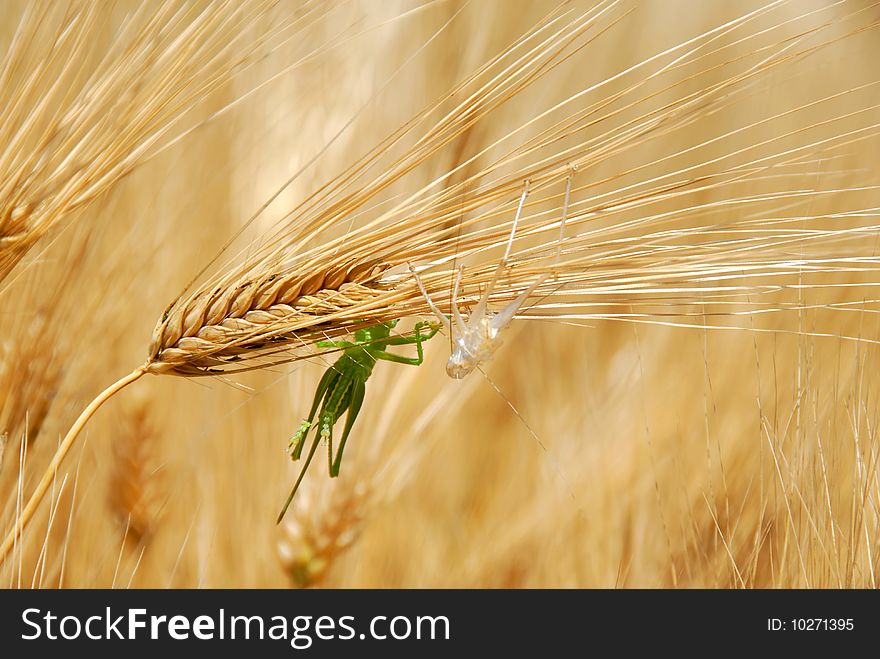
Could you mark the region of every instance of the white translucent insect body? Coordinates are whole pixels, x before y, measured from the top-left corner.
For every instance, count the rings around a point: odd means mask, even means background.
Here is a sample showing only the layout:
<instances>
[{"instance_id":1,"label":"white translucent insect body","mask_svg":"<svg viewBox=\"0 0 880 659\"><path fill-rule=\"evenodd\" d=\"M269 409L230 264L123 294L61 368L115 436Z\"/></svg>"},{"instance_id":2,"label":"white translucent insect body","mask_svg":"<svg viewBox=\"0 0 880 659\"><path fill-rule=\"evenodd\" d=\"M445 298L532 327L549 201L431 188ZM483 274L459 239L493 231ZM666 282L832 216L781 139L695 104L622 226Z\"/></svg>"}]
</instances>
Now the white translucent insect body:
<instances>
[{"instance_id":1,"label":"white translucent insect body","mask_svg":"<svg viewBox=\"0 0 880 659\"><path fill-rule=\"evenodd\" d=\"M458 296L463 270L461 266L457 272L452 295L452 319L440 311L428 294L420 278L410 263L409 268L428 304L437 317L452 333L453 349L446 366L447 375L455 379L461 379L477 368L479 364L490 359L502 343L500 335L539 285L547 279L547 274L542 275L518 297L497 313L489 311L488 303L500 276L507 265L518 222L529 190L529 181L526 179L504 255L484 293L465 321L458 308ZM562 221L560 227L560 237L563 231L568 208L571 184L571 174L567 183Z\"/></svg>"}]
</instances>

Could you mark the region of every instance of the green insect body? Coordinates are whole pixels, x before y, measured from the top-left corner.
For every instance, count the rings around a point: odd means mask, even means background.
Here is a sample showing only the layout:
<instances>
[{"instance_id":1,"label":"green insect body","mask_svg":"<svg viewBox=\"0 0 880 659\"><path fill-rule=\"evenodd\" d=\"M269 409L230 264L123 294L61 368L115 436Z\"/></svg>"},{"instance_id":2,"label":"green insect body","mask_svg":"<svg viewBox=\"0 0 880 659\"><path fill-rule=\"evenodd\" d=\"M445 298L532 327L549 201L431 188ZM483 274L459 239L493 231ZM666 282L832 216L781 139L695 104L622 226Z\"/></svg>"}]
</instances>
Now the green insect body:
<instances>
[{"instance_id":1,"label":"green insect body","mask_svg":"<svg viewBox=\"0 0 880 659\"><path fill-rule=\"evenodd\" d=\"M390 331L398 324L396 320L355 331L355 342L341 341L324 341L316 343L320 348L343 348L343 354L324 374L319 382L310 412L290 441L289 449L292 460L300 460L304 448L306 437L315 424L314 420L317 413L317 430L304 464L288 498L278 518L279 523L284 516L300 485L320 442L325 441L328 447L328 464L330 477L337 477L346 441L363 403L366 381L370 376L377 361L382 360L417 366L423 363L422 343L435 335L441 327L438 323L418 322L415 326L412 335L392 336ZM337 453L334 459L332 428L346 412L346 419ZM411 358L387 352L389 346L416 345L417 357ZM427 327L427 333L421 333Z\"/></svg>"}]
</instances>

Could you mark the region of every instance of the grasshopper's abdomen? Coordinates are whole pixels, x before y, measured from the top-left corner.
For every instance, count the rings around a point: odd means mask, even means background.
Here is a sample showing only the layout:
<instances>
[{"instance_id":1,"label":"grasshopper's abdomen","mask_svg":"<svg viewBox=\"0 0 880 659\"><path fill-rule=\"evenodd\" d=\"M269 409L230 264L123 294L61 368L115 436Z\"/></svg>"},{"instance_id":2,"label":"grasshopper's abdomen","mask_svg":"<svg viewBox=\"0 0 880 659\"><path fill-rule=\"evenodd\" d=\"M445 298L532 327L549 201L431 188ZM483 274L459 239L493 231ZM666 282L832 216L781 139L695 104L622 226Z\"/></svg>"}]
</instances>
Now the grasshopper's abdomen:
<instances>
[{"instance_id":1,"label":"grasshopper's abdomen","mask_svg":"<svg viewBox=\"0 0 880 659\"><path fill-rule=\"evenodd\" d=\"M364 382L370 375L376 360L365 350L350 350L332 366L340 373L337 384L328 394L320 414L319 425L319 431L322 439L327 440L330 436L332 427L347 410L351 401L352 391L354 383L358 381Z\"/></svg>"}]
</instances>

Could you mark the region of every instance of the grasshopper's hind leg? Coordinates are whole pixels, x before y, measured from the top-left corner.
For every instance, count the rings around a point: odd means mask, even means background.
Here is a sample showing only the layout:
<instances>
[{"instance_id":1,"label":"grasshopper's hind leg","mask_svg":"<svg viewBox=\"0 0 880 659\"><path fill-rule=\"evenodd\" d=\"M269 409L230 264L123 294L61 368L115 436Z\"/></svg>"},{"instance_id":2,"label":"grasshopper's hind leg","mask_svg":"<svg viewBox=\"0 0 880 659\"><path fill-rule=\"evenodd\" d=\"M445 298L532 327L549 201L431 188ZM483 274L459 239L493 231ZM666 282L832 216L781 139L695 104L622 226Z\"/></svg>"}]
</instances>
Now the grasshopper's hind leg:
<instances>
[{"instance_id":1,"label":"grasshopper's hind leg","mask_svg":"<svg viewBox=\"0 0 880 659\"><path fill-rule=\"evenodd\" d=\"M312 426L315 415L319 406L327 391L332 390L336 383L340 375L336 369L331 367L324 374L318 385L311 410L307 418L303 421L293 437L290 441L288 449L292 459L296 460L300 459L304 445L304 441L308 431Z\"/></svg>"},{"instance_id":2,"label":"grasshopper's hind leg","mask_svg":"<svg viewBox=\"0 0 880 659\"><path fill-rule=\"evenodd\" d=\"M346 421L335 458L330 464L329 469L330 477L336 478L339 473L342 458L347 439L361 408L365 394L365 383L359 379L353 384L350 403L349 403ZM332 439L328 451L328 457L332 458Z\"/></svg>"}]
</instances>

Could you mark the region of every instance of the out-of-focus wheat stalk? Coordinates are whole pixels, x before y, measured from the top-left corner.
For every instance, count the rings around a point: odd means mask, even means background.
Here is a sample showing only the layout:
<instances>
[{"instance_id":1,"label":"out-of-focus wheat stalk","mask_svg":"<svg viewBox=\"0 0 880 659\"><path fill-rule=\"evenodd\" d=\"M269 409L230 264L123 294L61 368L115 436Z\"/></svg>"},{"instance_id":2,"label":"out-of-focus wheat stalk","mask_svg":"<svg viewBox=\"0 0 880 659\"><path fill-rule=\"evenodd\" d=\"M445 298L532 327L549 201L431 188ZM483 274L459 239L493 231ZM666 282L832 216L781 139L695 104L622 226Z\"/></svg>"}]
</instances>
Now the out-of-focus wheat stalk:
<instances>
[{"instance_id":1,"label":"out-of-focus wheat stalk","mask_svg":"<svg viewBox=\"0 0 880 659\"><path fill-rule=\"evenodd\" d=\"M300 512L292 523L285 525L285 536L278 542L279 559L295 585L301 588L321 586L328 571L338 559L340 555L354 543L360 530L368 487L362 482L341 484L339 492L325 493L324 500L313 498L306 493L301 499L304 505L298 507Z\"/></svg>"},{"instance_id":2,"label":"out-of-focus wheat stalk","mask_svg":"<svg viewBox=\"0 0 880 659\"><path fill-rule=\"evenodd\" d=\"M121 525L125 530L125 539L137 545L148 541L160 520L162 506L158 492L157 471L159 466L152 457L155 447L155 433L150 420L150 406L145 402L141 402L126 415L125 423L114 447L114 458L115 466L110 485L111 508L118 514Z\"/></svg>"},{"instance_id":3,"label":"out-of-focus wheat stalk","mask_svg":"<svg viewBox=\"0 0 880 659\"><path fill-rule=\"evenodd\" d=\"M105 33L111 14L101 2L28 3L0 63L0 216L0 281L45 235L105 193L130 172L187 129L184 117L249 63L263 46L309 25L315 10L307 4L290 18L255 36L254 32L265 14L277 3L271 0L253 0L246 2L179 3L175 2L143 3L122 18L108 44Z\"/></svg>"},{"instance_id":4,"label":"out-of-focus wheat stalk","mask_svg":"<svg viewBox=\"0 0 880 659\"><path fill-rule=\"evenodd\" d=\"M51 336L54 329L49 321L42 315L32 323L25 345L0 347L5 354L0 359L0 433L7 437L23 437L24 441L30 441L37 436L52 404L60 375L60 365L52 359L52 355L43 341L45 335Z\"/></svg>"}]
</instances>

